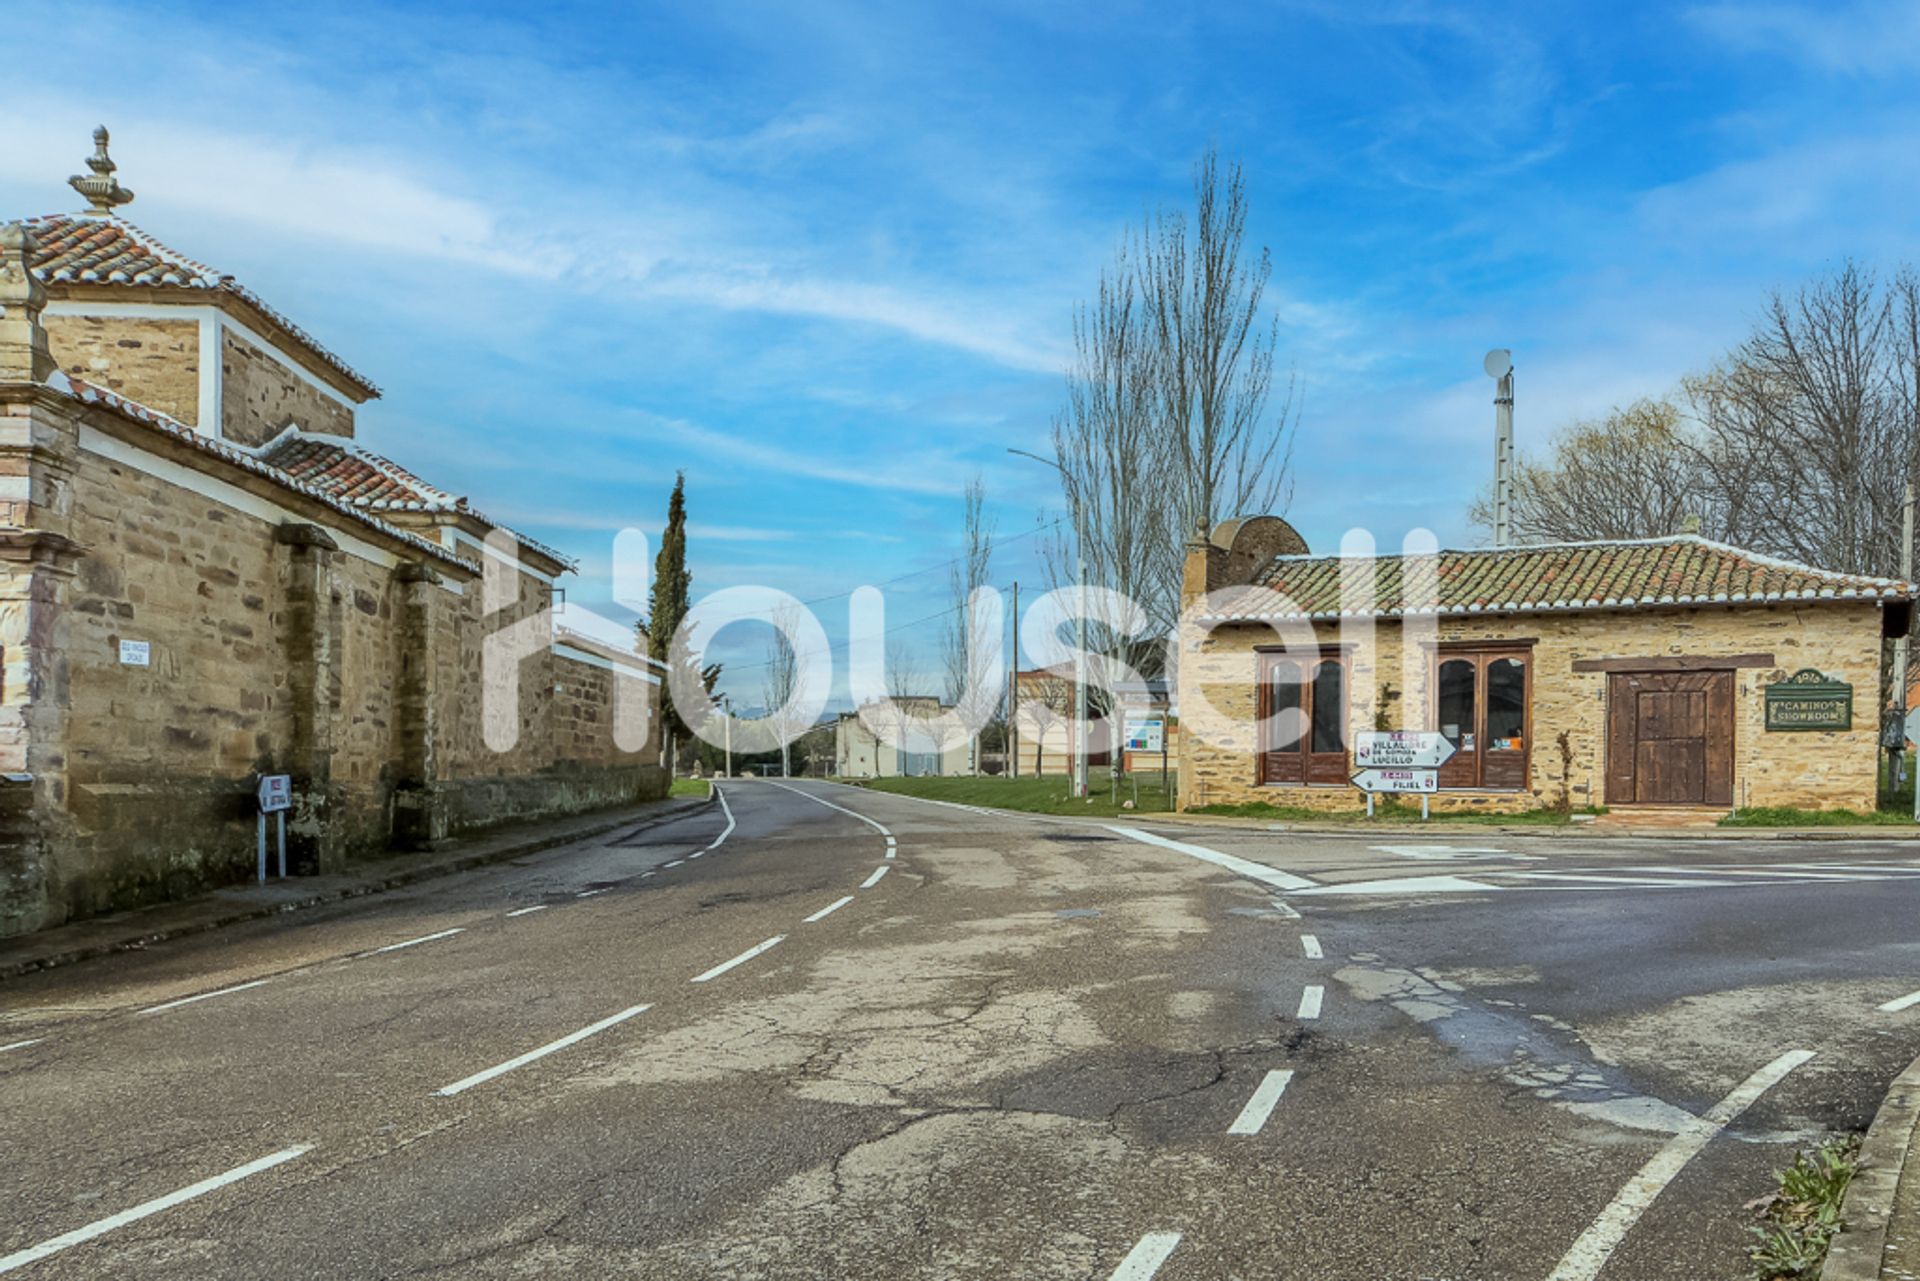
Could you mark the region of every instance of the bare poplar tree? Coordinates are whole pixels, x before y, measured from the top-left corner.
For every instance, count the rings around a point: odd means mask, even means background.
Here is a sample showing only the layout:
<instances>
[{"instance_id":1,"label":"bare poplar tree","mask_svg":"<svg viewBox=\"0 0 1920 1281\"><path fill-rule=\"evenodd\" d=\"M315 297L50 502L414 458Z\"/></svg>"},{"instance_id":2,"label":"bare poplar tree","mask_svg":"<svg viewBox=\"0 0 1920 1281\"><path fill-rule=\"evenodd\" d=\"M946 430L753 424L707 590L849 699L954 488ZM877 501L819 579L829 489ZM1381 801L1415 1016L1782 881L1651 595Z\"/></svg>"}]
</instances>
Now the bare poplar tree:
<instances>
[{"instance_id":1,"label":"bare poplar tree","mask_svg":"<svg viewBox=\"0 0 1920 1281\"><path fill-rule=\"evenodd\" d=\"M791 740L808 727L788 710L788 704L799 684L799 656L787 638L797 632L798 610L794 605L784 604L776 607L771 618L775 631L768 644L763 681L763 695L766 706L766 715L779 741L784 777L791 774Z\"/></svg>"},{"instance_id":2,"label":"bare poplar tree","mask_svg":"<svg viewBox=\"0 0 1920 1281\"><path fill-rule=\"evenodd\" d=\"M994 662L992 620L973 607L974 592L990 585L994 527L985 510L984 482L977 477L966 485L963 500L962 553L948 571L954 611L947 618L942 638L942 655L948 700L963 713L979 710L962 705L990 686L998 673L988 668ZM979 752L976 744L971 754L975 774L979 772ZM940 748L944 756L947 744L943 741Z\"/></svg>"}]
</instances>

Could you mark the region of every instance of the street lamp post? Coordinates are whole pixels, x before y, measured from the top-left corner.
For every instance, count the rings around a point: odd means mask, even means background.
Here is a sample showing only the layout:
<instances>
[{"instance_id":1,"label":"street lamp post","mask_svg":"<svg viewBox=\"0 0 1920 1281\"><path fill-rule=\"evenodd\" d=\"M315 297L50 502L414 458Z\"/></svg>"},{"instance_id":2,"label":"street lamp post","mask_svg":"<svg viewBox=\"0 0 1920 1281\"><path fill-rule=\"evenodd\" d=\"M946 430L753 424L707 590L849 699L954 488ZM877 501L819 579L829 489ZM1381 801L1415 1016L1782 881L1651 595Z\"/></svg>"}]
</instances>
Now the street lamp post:
<instances>
[{"instance_id":1,"label":"street lamp post","mask_svg":"<svg viewBox=\"0 0 1920 1281\"><path fill-rule=\"evenodd\" d=\"M1075 709L1072 793L1081 798L1088 796L1088 760L1086 730L1088 712L1085 668L1086 638L1085 601L1076 604ZM1087 581L1083 508L1074 478L1056 461L1024 450L1009 448L1008 452L1040 462L1053 468L1060 473L1072 510L1075 528L1076 580L1084 593ZM1019 666L1016 653L1015 670Z\"/></svg>"},{"instance_id":2,"label":"street lamp post","mask_svg":"<svg viewBox=\"0 0 1920 1281\"><path fill-rule=\"evenodd\" d=\"M730 779L732 775L731 746L731 705L729 696L723 693L719 697L726 716L723 726L725 761L725 776Z\"/></svg>"}]
</instances>

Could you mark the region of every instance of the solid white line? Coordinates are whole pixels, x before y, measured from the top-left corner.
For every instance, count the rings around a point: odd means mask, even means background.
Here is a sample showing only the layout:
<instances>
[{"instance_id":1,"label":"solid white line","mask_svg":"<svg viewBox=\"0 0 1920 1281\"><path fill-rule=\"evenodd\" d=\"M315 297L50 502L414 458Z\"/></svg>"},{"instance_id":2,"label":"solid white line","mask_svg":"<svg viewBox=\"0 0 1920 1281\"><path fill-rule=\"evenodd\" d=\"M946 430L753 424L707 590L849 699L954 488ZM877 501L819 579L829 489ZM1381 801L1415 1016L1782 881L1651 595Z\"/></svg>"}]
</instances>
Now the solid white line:
<instances>
[{"instance_id":1,"label":"solid white line","mask_svg":"<svg viewBox=\"0 0 1920 1281\"><path fill-rule=\"evenodd\" d=\"M1916 1005L1920 1005L1920 990L1887 1002L1877 1008L1883 1012L1899 1012Z\"/></svg>"},{"instance_id":2,"label":"solid white line","mask_svg":"<svg viewBox=\"0 0 1920 1281\"><path fill-rule=\"evenodd\" d=\"M1534 881L1559 881L1649 887L1722 887L1737 884L1737 882L1708 880L1685 881L1606 875L1591 875L1568 873L1528 872L1502 872L1491 871L1479 873L1484 876L1497 876Z\"/></svg>"},{"instance_id":3,"label":"solid white line","mask_svg":"<svg viewBox=\"0 0 1920 1281\"><path fill-rule=\"evenodd\" d=\"M1109 825L1109 830L1139 842L1171 850L1204 860L1240 875L1286 890L1301 890L1314 888L1316 882L1229 854L1155 835L1138 829Z\"/></svg>"},{"instance_id":4,"label":"solid white line","mask_svg":"<svg viewBox=\"0 0 1920 1281\"><path fill-rule=\"evenodd\" d=\"M1231 1135L1256 1135L1261 1131L1291 1080L1294 1072L1290 1069L1269 1071L1227 1131Z\"/></svg>"},{"instance_id":5,"label":"solid white line","mask_svg":"<svg viewBox=\"0 0 1920 1281\"><path fill-rule=\"evenodd\" d=\"M375 955L405 949L421 944L449 937L464 932L464 927L457 927L374 949L366 955Z\"/></svg>"},{"instance_id":6,"label":"solid white line","mask_svg":"<svg viewBox=\"0 0 1920 1281\"><path fill-rule=\"evenodd\" d=\"M804 918L803 923L814 923L824 918L840 908L855 900L853 895L843 897L826 907Z\"/></svg>"},{"instance_id":7,"label":"solid white line","mask_svg":"<svg viewBox=\"0 0 1920 1281\"><path fill-rule=\"evenodd\" d=\"M450 1097L574 1044L648 1010L651 1006L644 1004L627 1009L554 1041L436 1091L439 1096Z\"/></svg>"},{"instance_id":8,"label":"solid white line","mask_svg":"<svg viewBox=\"0 0 1920 1281\"><path fill-rule=\"evenodd\" d=\"M825 800L807 791L773 780L764 780L772 785L794 793L831 809L858 819L884 836L891 835L888 828L868 816Z\"/></svg>"},{"instance_id":9,"label":"solid white line","mask_svg":"<svg viewBox=\"0 0 1920 1281\"><path fill-rule=\"evenodd\" d=\"M1708 1142L1790 1072L1813 1057L1813 1051L1795 1050L1782 1055L1755 1073L1701 1117L1689 1120L1628 1182L1564 1256L1548 1281L1592 1281L1641 1215L1665 1187Z\"/></svg>"},{"instance_id":10,"label":"solid white line","mask_svg":"<svg viewBox=\"0 0 1920 1281\"><path fill-rule=\"evenodd\" d=\"M258 987L266 984L269 980L263 979L175 1000L143 1009L135 1012L142 1015L162 1012L197 1002Z\"/></svg>"},{"instance_id":11,"label":"solid white line","mask_svg":"<svg viewBox=\"0 0 1920 1281\"><path fill-rule=\"evenodd\" d=\"M1685 868L1650 866L1621 869L1628 871L1652 872L1663 875L1767 877L1777 877L1808 881L1859 881L1887 878L1864 874L1850 874L1826 871L1785 870L1723 866L1719 867Z\"/></svg>"},{"instance_id":12,"label":"solid white line","mask_svg":"<svg viewBox=\"0 0 1920 1281\"><path fill-rule=\"evenodd\" d=\"M0 1045L0 1053L26 1048L43 1042L46 1038L34 1038L4 1045Z\"/></svg>"},{"instance_id":13,"label":"solid white line","mask_svg":"<svg viewBox=\"0 0 1920 1281\"><path fill-rule=\"evenodd\" d=\"M767 940L749 949L745 952L717 966L694 978L690 982L701 983L709 981L762 954L781 943L786 936L780 935Z\"/></svg>"},{"instance_id":14,"label":"solid white line","mask_svg":"<svg viewBox=\"0 0 1920 1281\"><path fill-rule=\"evenodd\" d=\"M312 1150L312 1145L299 1145L287 1148L202 1181L1 1258L0 1273L7 1273L173 1207L292 1160Z\"/></svg>"},{"instance_id":15,"label":"solid white line","mask_svg":"<svg viewBox=\"0 0 1920 1281\"><path fill-rule=\"evenodd\" d=\"M1175 1232L1157 1232L1145 1234L1111 1275L1111 1281L1149 1281L1182 1240L1180 1234Z\"/></svg>"},{"instance_id":16,"label":"solid white line","mask_svg":"<svg viewBox=\"0 0 1920 1281\"><path fill-rule=\"evenodd\" d=\"M715 784L710 783L711 788L719 801L727 820L725 828L705 849L710 850L718 848L735 830L736 822L731 810L724 791Z\"/></svg>"},{"instance_id":17,"label":"solid white line","mask_svg":"<svg viewBox=\"0 0 1920 1281\"><path fill-rule=\"evenodd\" d=\"M1315 935L1307 934L1301 936L1300 940L1305 957L1312 959L1320 959L1324 955L1321 944Z\"/></svg>"},{"instance_id":18,"label":"solid white line","mask_svg":"<svg viewBox=\"0 0 1920 1281\"><path fill-rule=\"evenodd\" d=\"M1296 1018L1300 1020L1311 1020L1320 1018L1324 996L1324 987L1320 985L1311 985L1304 988Z\"/></svg>"},{"instance_id":19,"label":"solid white line","mask_svg":"<svg viewBox=\"0 0 1920 1281\"><path fill-rule=\"evenodd\" d=\"M544 910L547 910L547 905L536 905L510 911L505 914L508 918L518 917Z\"/></svg>"},{"instance_id":20,"label":"solid white line","mask_svg":"<svg viewBox=\"0 0 1920 1281\"><path fill-rule=\"evenodd\" d=\"M874 887L887 873L889 868L884 864L878 868L858 887L863 890Z\"/></svg>"}]
</instances>

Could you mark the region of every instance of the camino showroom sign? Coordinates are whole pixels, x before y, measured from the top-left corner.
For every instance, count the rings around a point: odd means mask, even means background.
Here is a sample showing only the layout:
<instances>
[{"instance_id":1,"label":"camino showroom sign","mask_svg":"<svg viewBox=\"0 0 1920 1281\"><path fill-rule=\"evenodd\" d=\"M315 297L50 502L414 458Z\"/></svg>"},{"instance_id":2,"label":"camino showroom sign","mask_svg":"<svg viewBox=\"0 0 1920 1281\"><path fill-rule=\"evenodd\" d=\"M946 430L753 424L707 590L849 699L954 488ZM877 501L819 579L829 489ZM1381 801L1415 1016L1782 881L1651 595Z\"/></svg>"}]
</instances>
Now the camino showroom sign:
<instances>
[{"instance_id":1,"label":"camino showroom sign","mask_svg":"<svg viewBox=\"0 0 1920 1281\"><path fill-rule=\"evenodd\" d=\"M1764 692L1766 731L1850 730L1852 723L1853 686L1848 683L1829 679L1824 673L1811 668L1800 670L1787 679L1767 686Z\"/></svg>"}]
</instances>

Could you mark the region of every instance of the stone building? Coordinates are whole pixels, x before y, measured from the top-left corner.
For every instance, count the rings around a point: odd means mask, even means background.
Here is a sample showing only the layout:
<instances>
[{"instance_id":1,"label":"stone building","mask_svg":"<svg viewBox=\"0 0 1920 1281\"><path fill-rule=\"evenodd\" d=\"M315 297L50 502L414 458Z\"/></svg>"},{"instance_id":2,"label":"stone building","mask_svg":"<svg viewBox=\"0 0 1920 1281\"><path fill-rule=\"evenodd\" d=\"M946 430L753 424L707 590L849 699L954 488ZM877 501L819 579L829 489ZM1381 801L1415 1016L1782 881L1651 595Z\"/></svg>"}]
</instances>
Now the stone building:
<instances>
[{"instance_id":1,"label":"stone building","mask_svg":"<svg viewBox=\"0 0 1920 1281\"><path fill-rule=\"evenodd\" d=\"M1354 735L1373 730L1438 730L1455 750L1438 772L1435 809L1523 810L1544 807L1873 809L1876 805L1883 640L1907 629L1913 591L1907 583L1817 570L1684 534L1661 539L1363 557L1314 556L1286 522L1269 517L1229 522L1186 549L1179 682L1184 741L1179 785L1182 806L1258 801L1312 809L1352 809L1362 799L1352 784Z\"/></svg>"},{"instance_id":2,"label":"stone building","mask_svg":"<svg viewBox=\"0 0 1920 1281\"><path fill-rule=\"evenodd\" d=\"M834 721L834 773L845 778L960 776L973 772L973 740L962 732L941 736L921 727L956 710L933 696L894 696L891 711L878 706L842 713Z\"/></svg>"},{"instance_id":3,"label":"stone building","mask_svg":"<svg viewBox=\"0 0 1920 1281\"><path fill-rule=\"evenodd\" d=\"M664 792L656 728L659 673L640 653L570 633L554 623L556 587L572 563L355 442L357 410L380 394L371 382L235 280L169 249L119 216L132 194L119 186L101 129L87 175L72 180L89 209L0 226L0 855L0 935L187 894L251 875L257 776L291 774L290 858L301 870L330 870L391 847L422 847L489 823L625 802Z\"/></svg>"}]
</instances>

